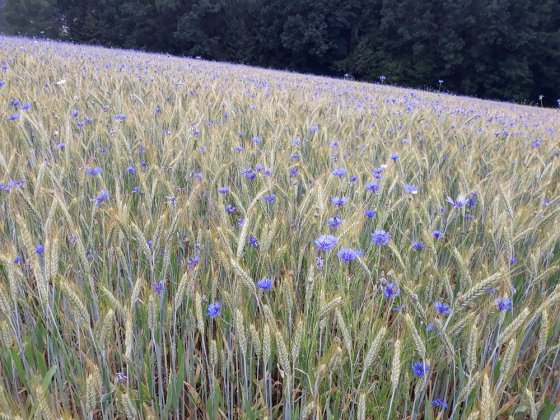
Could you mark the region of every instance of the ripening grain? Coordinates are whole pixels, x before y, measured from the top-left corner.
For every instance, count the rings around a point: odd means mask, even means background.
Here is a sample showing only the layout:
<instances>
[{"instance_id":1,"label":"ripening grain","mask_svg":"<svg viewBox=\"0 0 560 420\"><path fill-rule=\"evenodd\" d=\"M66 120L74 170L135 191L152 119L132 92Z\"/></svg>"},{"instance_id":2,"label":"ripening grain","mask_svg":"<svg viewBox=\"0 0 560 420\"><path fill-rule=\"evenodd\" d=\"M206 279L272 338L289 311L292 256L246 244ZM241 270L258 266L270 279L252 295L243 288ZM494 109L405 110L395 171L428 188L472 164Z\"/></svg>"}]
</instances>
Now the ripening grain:
<instances>
[{"instance_id":1,"label":"ripening grain","mask_svg":"<svg viewBox=\"0 0 560 420\"><path fill-rule=\"evenodd\" d=\"M560 112L403 89L164 56L13 38L0 38L0 410L3 417L86 418L437 418L549 418L559 402L560 328Z\"/></svg>"}]
</instances>

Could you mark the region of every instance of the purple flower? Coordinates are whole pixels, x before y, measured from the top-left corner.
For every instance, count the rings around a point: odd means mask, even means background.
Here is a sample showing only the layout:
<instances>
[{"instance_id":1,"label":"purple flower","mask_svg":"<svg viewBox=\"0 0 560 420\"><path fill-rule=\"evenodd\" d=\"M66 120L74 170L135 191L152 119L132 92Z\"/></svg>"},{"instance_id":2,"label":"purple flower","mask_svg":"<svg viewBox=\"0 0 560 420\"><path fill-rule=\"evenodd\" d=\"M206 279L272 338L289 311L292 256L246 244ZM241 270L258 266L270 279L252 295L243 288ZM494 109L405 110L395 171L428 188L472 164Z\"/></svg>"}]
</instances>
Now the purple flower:
<instances>
[{"instance_id":1,"label":"purple flower","mask_svg":"<svg viewBox=\"0 0 560 420\"><path fill-rule=\"evenodd\" d=\"M375 245L380 247L388 244L391 237L390 233L385 231L385 230L380 229L375 231L370 234L371 236L372 241Z\"/></svg>"},{"instance_id":2,"label":"purple flower","mask_svg":"<svg viewBox=\"0 0 560 420\"><path fill-rule=\"evenodd\" d=\"M318 131L319 130L319 126L317 125L311 125L309 128L310 132L314 133Z\"/></svg>"},{"instance_id":3,"label":"purple flower","mask_svg":"<svg viewBox=\"0 0 560 420\"><path fill-rule=\"evenodd\" d=\"M341 248L338 252L337 254L338 258L348 264L350 261L354 260L363 255L363 252L360 250L356 250L349 248Z\"/></svg>"},{"instance_id":4,"label":"purple flower","mask_svg":"<svg viewBox=\"0 0 560 420\"><path fill-rule=\"evenodd\" d=\"M298 173L298 172L297 168L291 168L289 172L290 176L292 176L292 177L297 175Z\"/></svg>"},{"instance_id":5,"label":"purple flower","mask_svg":"<svg viewBox=\"0 0 560 420\"><path fill-rule=\"evenodd\" d=\"M199 264L200 260L200 256L199 255L195 255L195 256L188 259L187 261L187 265L194 267Z\"/></svg>"},{"instance_id":6,"label":"purple flower","mask_svg":"<svg viewBox=\"0 0 560 420\"><path fill-rule=\"evenodd\" d=\"M471 208L475 207L478 203L477 198L477 194L475 191L467 196L465 203L467 207Z\"/></svg>"},{"instance_id":7,"label":"purple flower","mask_svg":"<svg viewBox=\"0 0 560 420\"><path fill-rule=\"evenodd\" d=\"M390 282L385 285L384 292L383 292L385 297L388 298L392 299L400 295L400 290L399 286L395 283L394 282Z\"/></svg>"},{"instance_id":8,"label":"purple flower","mask_svg":"<svg viewBox=\"0 0 560 420\"><path fill-rule=\"evenodd\" d=\"M411 194L415 194L418 193L418 189L416 185L412 184L406 184L405 183L404 188L407 192Z\"/></svg>"},{"instance_id":9,"label":"purple flower","mask_svg":"<svg viewBox=\"0 0 560 420\"><path fill-rule=\"evenodd\" d=\"M12 99L9 103L10 106L15 107L19 106L20 102L19 100L15 99L13 101Z\"/></svg>"},{"instance_id":10,"label":"purple flower","mask_svg":"<svg viewBox=\"0 0 560 420\"><path fill-rule=\"evenodd\" d=\"M252 143L258 144L262 142L264 140L260 137L253 137L252 141L254 142Z\"/></svg>"},{"instance_id":11,"label":"purple flower","mask_svg":"<svg viewBox=\"0 0 560 420\"><path fill-rule=\"evenodd\" d=\"M509 263L511 264L515 264L517 261L518 260L514 257L512 257L511 259L510 257Z\"/></svg>"},{"instance_id":12,"label":"purple flower","mask_svg":"<svg viewBox=\"0 0 560 420\"><path fill-rule=\"evenodd\" d=\"M253 235L249 235L247 241L249 246L254 248L258 248L258 239Z\"/></svg>"},{"instance_id":13,"label":"purple flower","mask_svg":"<svg viewBox=\"0 0 560 420\"><path fill-rule=\"evenodd\" d=\"M356 176L351 176L350 178L350 182L352 182L352 183L357 181L358 177Z\"/></svg>"},{"instance_id":14,"label":"purple flower","mask_svg":"<svg viewBox=\"0 0 560 420\"><path fill-rule=\"evenodd\" d=\"M322 251L324 252L328 251L332 249L336 246L337 242L337 238L335 236L331 235L320 235L314 242L315 245L318 251Z\"/></svg>"},{"instance_id":15,"label":"purple flower","mask_svg":"<svg viewBox=\"0 0 560 420\"><path fill-rule=\"evenodd\" d=\"M124 121L127 117L127 115L125 114L118 114L114 116L117 121Z\"/></svg>"},{"instance_id":16,"label":"purple flower","mask_svg":"<svg viewBox=\"0 0 560 420\"><path fill-rule=\"evenodd\" d=\"M436 397L431 403L433 407L447 408L448 406L448 405L442 398L438 397Z\"/></svg>"},{"instance_id":17,"label":"purple flower","mask_svg":"<svg viewBox=\"0 0 560 420\"><path fill-rule=\"evenodd\" d=\"M30 103L26 103L24 104L19 108L22 110L27 110L31 108L32 106L32 104Z\"/></svg>"},{"instance_id":18,"label":"purple flower","mask_svg":"<svg viewBox=\"0 0 560 420\"><path fill-rule=\"evenodd\" d=\"M331 198L331 202L335 205L341 207L339 206L343 206L348 203L348 198L344 197L334 196Z\"/></svg>"},{"instance_id":19,"label":"purple flower","mask_svg":"<svg viewBox=\"0 0 560 420\"><path fill-rule=\"evenodd\" d=\"M220 194L225 194L229 192L230 191L229 188L225 187L220 187L219 186L218 191Z\"/></svg>"},{"instance_id":20,"label":"purple flower","mask_svg":"<svg viewBox=\"0 0 560 420\"><path fill-rule=\"evenodd\" d=\"M412 248L417 251L420 251L424 249L425 247L425 246L422 242L418 241L416 241L412 243Z\"/></svg>"},{"instance_id":21,"label":"purple flower","mask_svg":"<svg viewBox=\"0 0 560 420\"><path fill-rule=\"evenodd\" d=\"M73 110L71 113L71 118L75 118L79 115L79 111L77 110Z\"/></svg>"},{"instance_id":22,"label":"purple flower","mask_svg":"<svg viewBox=\"0 0 560 420\"><path fill-rule=\"evenodd\" d=\"M372 176L376 179L381 179L382 177L383 171L384 173L384 168L380 167L379 167L372 169Z\"/></svg>"},{"instance_id":23,"label":"purple flower","mask_svg":"<svg viewBox=\"0 0 560 420\"><path fill-rule=\"evenodd\" d=\"M366 210L364 214L365 216L365 217L369 218L373 218L376 214L377 213L373 210L367 209L369 210Z\"/></svg>"},{"instance_id":24,"label":"purple flower","mask_svg":"<svg viewBox=\"0 0 560 420\"><path fill-rule=\"evenodd\" d=\"M343 221L338 214L335 214L333 217L329 218L327 222L329 226L335 228L339 226L339 225L343 223Z\"/></svg>"},{"instance_id":25,"label":"purple flower","mask_svg":"<svg viewBox=\"0 0 560 420\"><path fill-rule=\"evenodd\" d=\"M4 87L5 85L5 81L0 81L0 87Z\"/></svg>"},{"instance_id":26,"label":"purple flower","mask_svg":"<svg viewBox=\"0 0 560 420\"><path fill-rule=\"evenodd\" d=\"M435 307L436 311L443 315L449 315L451 312L451 310L448 304L442 303L438 301L436 302L435 303Z\"/></svg>"},{"instance_id":27,"label":"purple flower","mask_svg":"<svg viewBox=\"0 0 560 420\"><path fill-rule=\"evenodd\" d=\"M512 310L512 304L511 300L507 297L498 297L496 300L497 305L499 310L501 311L508 310Z\"/></svg>"},{"instance_id":28,"label":"purple flower","mask_svg":"<svg viewBox=\"0 0 560 420\"><path fill-rule=\"evenodd\" d=\"M95 176L101 173L102 173L102 168L99 166L98 166L94 168L89 168L89 167L85 169L85 172L90 175Z\"/></svg>"},{"instance_id":29,"label":"purple flower","mask_svg":"<svg viewBox=\"0 0 560 420\"><path fill-rule=\"evenodd\" d=\"M337 168L333 169L332 174L335 176L340 177L344 176L347 172L346 168L342 167L341 168Z\"/></svg>"},{"instance_id":30,"label":"purple flower","mask_svg":"<svg viewBox=\"0 0 560 420\"><path fill-rule=\"evenodd\" d=\"M428 364L421 362L414 362L412 365L412 370L413 374L419 377L425 377L428 372L430 368Z\"/></svg>"},{"instance_id":31,"label":"purple flower","mask_svg":"<svg viewBox=\"0 0 560 420\"><path fill-rule=\"evenodd\" d=\"M126 172L130 174L134 174L136 171L134 167L130 166L129 165L126 169Z\"/></svg>"},{"instance_id":32,"label":"purple flower","mask_svg":"<svg viewBox=\"0 0 560 420\"><path fill-rule=\"evenodd\" d=\"M274 193L270 193L272 194L266 195L262 198L267 202L271 203L275 201L276 199L276 195Z\"/></svg>"},{"instance_id":33,"label":"purple flower","mask_svg":"<svg viewBox=\"0 0 560 420\"><path fill-rule=\"evenodd\" d=\"M154 291L157 295L161 295L163 292L164 288L163 281L160 281L154 285Z\"/></svg>"},{"instance_id":34,"label":"purple flower","mask_svg":"<svg viewBox=\"0 0 560 420\"><path fill-rule=\"evenodd\" d=\"M56 148L60 150L64 150L65 148L65 144L61 142L61 143L56 144Z\"/></svg>"},{"instance_id":35,"label":"purple flower","mask_svg":"<svg viewBox=\"0 0 560 420\"><path fill-rule=\"evenodd\" d=\"M13 264L17 264L21 263L22 259L21 256L17 255L13 260L12 262Z\"/></svg>"},{"instance_id":36,"label":"purple flower","mask_svg":"<svg viewBox=\"0 0 560 420\"><path fill-rule=\"evenodd\" d=\"M398 153L395 153L391 154L391 158L394 162L395 161L400 157L400 154Z\"/></svg>"},{"instance_id":37,"label":"purple flower","mask_svg":"<svg viewBox=\"0 0 560 420\"><path fill-rule=\"evenodd\" d=\"M206 315L211 318L214 318L220 314L221 310L221 306L220 302L216 301L214 302L209 304L207 308Z\"/></svg>"},{"instance_id":38,"label":"purple flower","mask_svg":"<svg viewBox=\"0 0 560 420\"><path fill-rule=\"evenodd\" d=\"M266 291L271 289L273 284L273 280L269 278L265 277L257 281L257 284L258 288L259 288Z\"/></svg>"},{"instance_id":39,"label":"purple flower","mask_svg":"<svg viewBox=\"0 0 560 420\"><path fill-rule=\"evenodd\" d=\"M10 116L8 117L7 118L8 121L13 121L19 118L20 118L20 114L19 113L15 113Z\"/></svg>"},{"instance_id":40,"label":"purple flower","mask_svg":"<svg viewBox=\"0 0 560 420\"><path fill-rule=\"evenodd\" d=\"M35 249L35 253L39 255L42 255L44 253L45 249L44 245L40 244L38 244Z\"/></svg>"},{"instance_id":41,"label":"purple flower","mask_svg":"<svg viewBox=\"0 0 560 420\"><path fill-rule=\"evenodd\" d=\"M433 238L437 240L438 239L442 236L442 232L438 230L434 230L432 234Z\"/></svg>"},{"instance_id":42,"label":"purple flower","mask_svg":"<svg viewBox=\"0 0 560 420\"><path fill-rule=\"evenodd\" d=\"M386 77L383 75L382 74L379 78L382 83L386 80Z\"/></svg>"},{"instance_id":43,"label":"purple flower","mask_svg":"<svg viewBox=\"0 0 560 420\"><path fill-rule=\"evenodd\" d=\"M377 183L373 182L369 183L365 187L367 191L371 191L375 193L377 193L378 192L380 187L379 186Z\"/></svg>"},{"instance_id":44,"label":"purple flower","mask_svg":"<svg viewBox=\"0 0 560 420\"><path fill-rule=\"evenodd\" d=\"M102 192L95 198L96 204L96 206L100 206L103 202L109 198L109 194L107 190L102 190Z\"/></svg>"},{"instance_id":45,"label":"purple flower","mask_svg":"<svg viewBox=\"0 0 560 420\"><path fill-rule=\"evenodd\" d=\"M25 184L25 180L24 179L18 180L20 181L15 181L12 179L10 179L7 184L0 184L0 191L4 191L8 192L14 189L18 189Z\"/></svg>"},{"instance_id":46,"label":"purple flower","mask_svg":"<svg viewBox=\"0 0 560 420\"><path fill-rule=\"evenodd\" d=\"M229 204L228 203L225 207L226 212L230 214L234 213L236 210L236 209L233 205Z\"/></svg>"}]
</instances>

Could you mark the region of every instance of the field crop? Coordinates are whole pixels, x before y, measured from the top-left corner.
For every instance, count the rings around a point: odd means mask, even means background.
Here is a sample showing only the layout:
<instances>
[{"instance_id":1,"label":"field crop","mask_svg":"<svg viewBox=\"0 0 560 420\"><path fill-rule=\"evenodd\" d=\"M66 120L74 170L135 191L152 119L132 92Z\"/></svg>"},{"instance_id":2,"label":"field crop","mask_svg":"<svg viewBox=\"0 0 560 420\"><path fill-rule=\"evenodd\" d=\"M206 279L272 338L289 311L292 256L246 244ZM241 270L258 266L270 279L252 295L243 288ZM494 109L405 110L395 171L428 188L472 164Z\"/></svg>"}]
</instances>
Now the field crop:
<instances>
[{"instance_id":1,"label":"field crop","mask_svg":"<svg viewBox=\"0 0 560 420\"><path fill-rule=\"evenodd\" d=\"M558 418L560 383L560 110L535 108L411 90L160 55L16 38L0 37L0 413L1 418L284 418L431 419Z\"/></svg>"}]
</instances>

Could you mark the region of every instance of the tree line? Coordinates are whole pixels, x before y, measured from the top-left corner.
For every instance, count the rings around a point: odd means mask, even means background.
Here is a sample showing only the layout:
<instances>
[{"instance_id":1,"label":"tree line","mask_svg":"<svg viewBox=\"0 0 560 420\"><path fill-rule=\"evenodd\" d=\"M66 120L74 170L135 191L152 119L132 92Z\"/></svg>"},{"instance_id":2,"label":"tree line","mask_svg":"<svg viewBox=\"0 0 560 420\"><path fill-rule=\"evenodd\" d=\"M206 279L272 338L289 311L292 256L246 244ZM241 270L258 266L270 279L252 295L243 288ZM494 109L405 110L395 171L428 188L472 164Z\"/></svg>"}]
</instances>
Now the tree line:
<instances>
[{"instance_id":1,"label":"tree line","mask_svg":"<svg viewBox=\"0 0 560 420\"><path fill-rule=\"evenodd\" d=\"M537 103L540 95L545 104L554 106L560 95L560 4L555 0L0 0L0 24L4 32L61 39L90 44L154 51L269 67L336 76L348 75L359 80L374 81L385 75L387 83L423 88L439 88L440 79L444 90L478 97Z\"/></svg>"}]
</instances>

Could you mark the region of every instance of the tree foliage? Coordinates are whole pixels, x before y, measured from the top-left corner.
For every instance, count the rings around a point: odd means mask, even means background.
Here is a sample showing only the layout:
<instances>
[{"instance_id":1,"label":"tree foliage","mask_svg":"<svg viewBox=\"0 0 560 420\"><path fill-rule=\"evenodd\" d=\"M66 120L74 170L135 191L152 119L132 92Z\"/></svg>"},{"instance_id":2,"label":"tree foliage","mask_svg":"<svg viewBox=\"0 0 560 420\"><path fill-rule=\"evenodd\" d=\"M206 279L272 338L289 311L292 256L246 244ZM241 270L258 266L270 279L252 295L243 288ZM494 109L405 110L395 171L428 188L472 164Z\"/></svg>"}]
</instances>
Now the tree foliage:
<instances>
[{"instance_id":1,"label":"tree foliage","mask_svg":"<svg viewBox=\"0 0 560 420\"><path fill-rule=\"evenodd\" d=\"M534 102L540 94L548 104L555 104L560 94L560 15L557 11L557 0L218 0L4 0L0 22L11 33L45 36L93 44L164 52L338 76L349 74L358 79L375 80L385 74L388 82L415 87L437 87L439 78L444 80L443 88L459 93L490 98Z\"/></svg>"}]
</instances>

